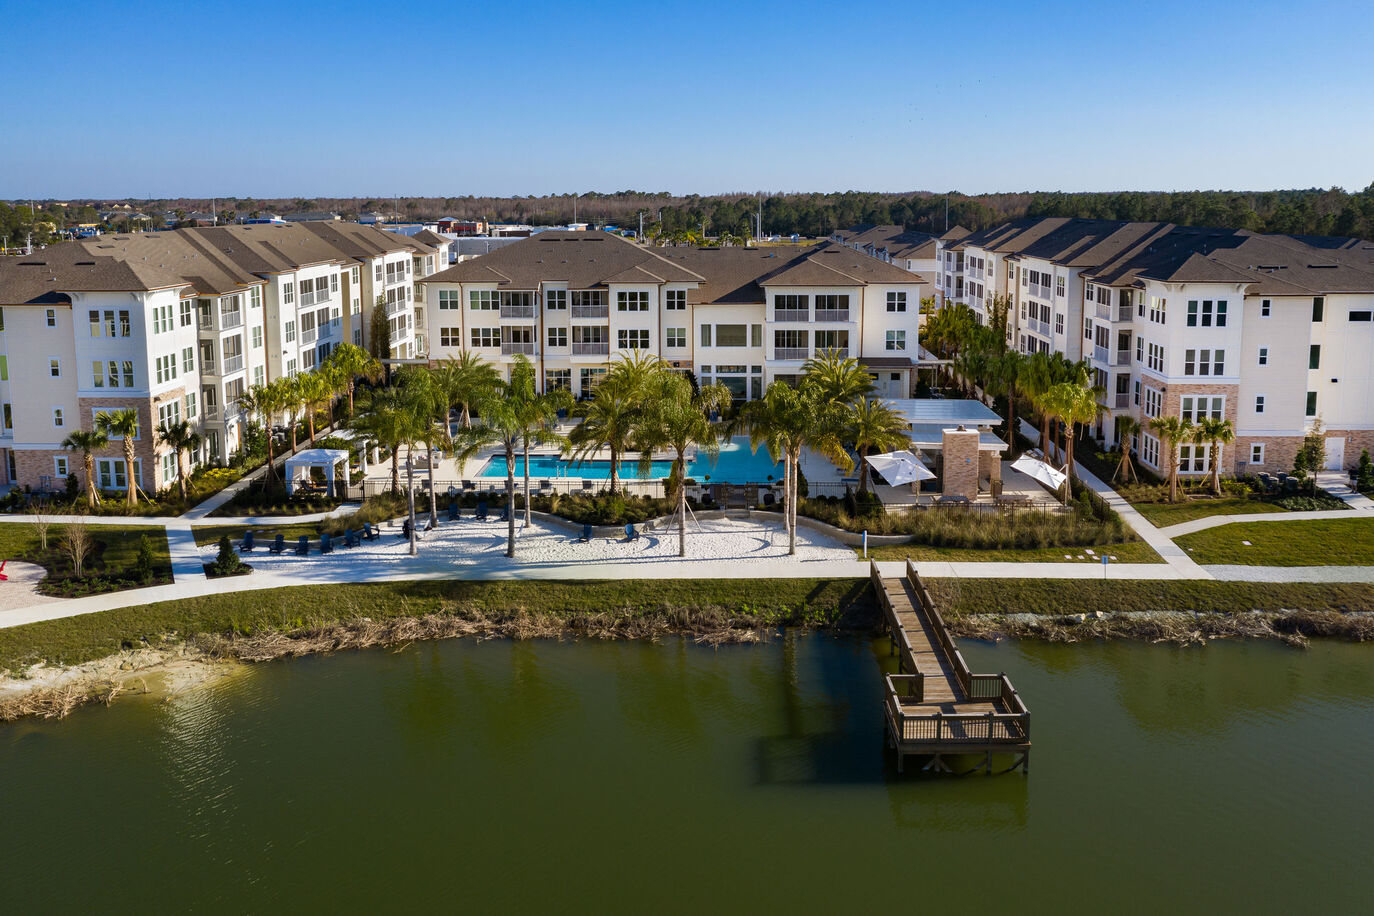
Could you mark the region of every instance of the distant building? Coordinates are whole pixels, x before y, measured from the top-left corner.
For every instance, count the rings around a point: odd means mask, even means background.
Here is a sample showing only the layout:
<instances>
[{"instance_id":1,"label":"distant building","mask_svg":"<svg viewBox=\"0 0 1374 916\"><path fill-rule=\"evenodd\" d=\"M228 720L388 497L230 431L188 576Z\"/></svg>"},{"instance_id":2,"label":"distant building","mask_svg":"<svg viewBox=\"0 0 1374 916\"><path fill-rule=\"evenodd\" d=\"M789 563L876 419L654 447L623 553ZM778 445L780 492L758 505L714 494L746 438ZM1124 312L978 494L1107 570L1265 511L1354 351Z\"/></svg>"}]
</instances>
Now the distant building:
<instances>
[{"instance_id":1,"label":"distant building","mask_svg":"<svg viewBox=\"0 0 1374 916\"><path fill-rule=\"evenodd\" d=\"M303 211L281 215L280 220L287 222L326 221L336 221L341 219L339 214L327 211Z\"/></svg>"},{"instance_id":2,"label":"distant building","mask_svg":"<svg viewBox=\"0 0 1374 916\"><path fill-rule=\"evenodd\" d=\"M438 220L436 224L436 231L461 237L482 236L488 234L488 223L483 220L461 219L450 217L445 217Z\"/></svg>"}]
</instances>

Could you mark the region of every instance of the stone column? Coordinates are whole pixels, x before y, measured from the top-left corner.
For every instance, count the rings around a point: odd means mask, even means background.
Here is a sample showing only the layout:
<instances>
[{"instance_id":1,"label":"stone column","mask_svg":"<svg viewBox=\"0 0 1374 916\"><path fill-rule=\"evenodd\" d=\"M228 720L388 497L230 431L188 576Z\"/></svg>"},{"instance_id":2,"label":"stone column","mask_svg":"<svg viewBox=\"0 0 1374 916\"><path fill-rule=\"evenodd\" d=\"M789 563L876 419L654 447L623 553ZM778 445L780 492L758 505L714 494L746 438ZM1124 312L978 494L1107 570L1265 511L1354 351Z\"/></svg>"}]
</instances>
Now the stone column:
<instances>
[{"instance_id":1,"label":"stone column","mask_svg":"<svg viewBox=\"0 0 1374 916\"><path fill-rule=\"evenodd\" d=\"M961 426L956 429L946 429L942 430L943 466L942 495L964 496L972 500L978 496L979 462L979 434L977 430L969 430Z\"/></svg>"}]
</instances>

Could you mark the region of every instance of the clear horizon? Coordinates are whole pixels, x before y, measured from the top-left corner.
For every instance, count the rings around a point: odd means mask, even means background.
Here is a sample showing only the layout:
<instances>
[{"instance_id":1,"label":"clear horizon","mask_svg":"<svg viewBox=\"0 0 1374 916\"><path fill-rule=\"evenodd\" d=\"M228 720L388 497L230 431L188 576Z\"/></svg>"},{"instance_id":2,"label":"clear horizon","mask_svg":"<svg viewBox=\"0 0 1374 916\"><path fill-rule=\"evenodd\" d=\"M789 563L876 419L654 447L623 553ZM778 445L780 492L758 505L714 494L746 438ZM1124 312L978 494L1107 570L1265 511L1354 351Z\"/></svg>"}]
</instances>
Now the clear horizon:
<instances>
[{"instance_id":1,"label":"clear horizon","mask_svg":"<svg viewBox=\"0 0 1374 916\"><path fill-rule=\"evenodd\" d=\"M74 19L65 9L6 3L3 11L12 48L29 48L54 63L39 75L25 55L7 54L0 71L12 92L0 147L0 196L5 199L545 196L609 188L710 196L741 188L990 193L1365 188L1374 178L1367 152L1374 144L1366 91L1374 84L1373 25L1362 5L1334 0L1294 8L1268 0L1247 7L1068 2L1041 5L1033 15L1005 1L973 17L936 5L873 3L860 14L828 4L728 4L453 6L426 11L423 30L372 5L145 4L137 9L91 6Z\"/></svg>"}]
</instances>

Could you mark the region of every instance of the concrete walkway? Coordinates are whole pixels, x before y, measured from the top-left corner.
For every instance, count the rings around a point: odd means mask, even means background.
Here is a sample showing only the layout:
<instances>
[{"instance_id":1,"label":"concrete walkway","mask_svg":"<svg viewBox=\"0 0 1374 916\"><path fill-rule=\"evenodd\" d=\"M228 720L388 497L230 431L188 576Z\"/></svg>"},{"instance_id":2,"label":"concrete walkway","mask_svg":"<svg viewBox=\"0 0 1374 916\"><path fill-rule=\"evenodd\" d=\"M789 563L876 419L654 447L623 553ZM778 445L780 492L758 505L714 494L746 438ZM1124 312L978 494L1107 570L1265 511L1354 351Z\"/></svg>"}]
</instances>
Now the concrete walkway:
<instances>
[{"instance_id":1,"label":"concrete walkway","mask_svg":"<svg viewBox=\"0 0 1374 916\"><path fill-rule=\"evenodd\" d=\"M1343 501L1350 509L1366 511L1374 510L1374 501L1355 490L1349 483L1349 476L1343 472L1333 471L1322 471L1315 475L1317 486L1331 495Z\"/></svg>"},{"instance_id":2,"label":"concrete walkway","mask_svg":"<svg viewBox=\"0 0 1374 916\"><path fill-rule=\"evenodd\" d=\"M1320 510L1265 513L1251 513L1209 516L1180 523L1158 530L1162 535L1173 538L1203 530L1230 524L1254 522L1273 523L1320 520L1336 520L1356 517L1339 510Z\"/></svg>"},{"instance_id":3,"label":"concrete walkway","mask_svg":"<svg viewBox=\"0 0 1374 916\"><path fill-rule=\"evenodd\" d=\"M1108 503L1137 535L1157 552L1178 578L1212 578L1211 574L1198 564L1166 534L1152 524L1132 505L1080 463L1075 462L1075 472L1081 482Z\"/></svg>"}]
</instances>

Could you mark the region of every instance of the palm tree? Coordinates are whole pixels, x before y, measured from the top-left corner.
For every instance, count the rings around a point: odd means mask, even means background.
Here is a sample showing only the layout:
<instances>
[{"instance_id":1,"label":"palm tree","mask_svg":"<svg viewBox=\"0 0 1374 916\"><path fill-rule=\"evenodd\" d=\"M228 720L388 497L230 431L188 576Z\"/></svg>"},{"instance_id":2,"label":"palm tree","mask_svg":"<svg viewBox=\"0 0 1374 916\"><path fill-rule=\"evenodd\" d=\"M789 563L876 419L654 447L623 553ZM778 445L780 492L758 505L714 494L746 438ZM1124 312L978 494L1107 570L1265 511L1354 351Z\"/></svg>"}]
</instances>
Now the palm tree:
<instances>
[{"instance_id":1,"label":"palm tree","mask_svg":"<svg viewBox=\"0 0 1374 916\"><path fill-rule=\"evenodd\" d=\"M435 370L436 380L440 388L447 393L449 408L461 408L460 424L464 427L471 426L471 410L473 405L489 399L491 392L503 384L499 371L476 354L465 350L455 359L446 360Z\"/></svg>"},{"instance_id":2,"label":"palm tree","mask_svg":"<svg viewBox=\"0 0 1374 916\"><path fill-rule=\"evenodd\" d=\"M989 360L987 393L994 397L1006 397L1008 405L1008 441L1015 450L1016 434L1016 402L1021 392L1021 376L1026 371L1027 357L1013 349L1006 349Z\"/></svg>"},{"instance_id":3,"label":"palm tree","mask_svg":"<svg viewBox=\"0 0 1374 916\"><path fill-rule=\"evenodd\" d=\"M609 372L596 390L592 399L579 405L576 412L583 420L572 430L570 438L571 456L575 461L588 458L603 449L609 450L611 462L609 483L610 493L616 493L619 476L619 462L624 452L629 450L639 416L643 391L633 389L630 384L639 375L622 374L612 379Z\"/></svg>"},{"instance_id":4,"label":"palm tree","mask_svg":"<svg viewBox=\"0 0 1374 916\"><path fill-rule=\"evenodd\" d=\"M1142 426L1137 419L1129 415L1125 415L1117 418L1116 427L1121 455L1120 461L1113 479L1123 481L1129 480L1133 482L1138 479L1132 459L1132 438L1142 430Z\"/></svg>"},{"instance_id":5,"label":"palm tree","mask_svg":"<svg viewBox=\"0 0 1374 916\"><path fill-rule=\"evenodd\" d=\"M1178 446L1191 438L1193 431L1193 423L1175 416L1155 417L1149 421L1149 428L1156 433L1163 442L1167 453L1168 469L1169 499L1170 503L1177 502L1179 461L1177 453Z\"/></svg>"},{"instance_id":6,"label":"palm tree","mask_svg":"<svg viewBox=\"0 0 1374 916\"><path fill-rule=\"evenodd\" d=\"M1051 454L1051 441L1049 432L1050 414L1046 400L1049 391L1058 381L1055 363L1050 354L1045 351L1029 355L1020 375L1021 388L1028 397L1032 405L1041 415L1041 451L1049 461ZM1015 435L1014 429L1010 435Z\"/></svg>"},{"instance_id":7,"label":"palm tree","mask_svg":"<svg viewBox=\"0 0 1374 916\"><path fill-rule=\"evenodd\" d=\"M355 408L354 396L357 378L363 378L374 384L381 377L382 367L378 360L362 348L350 343L343 343L334 349L325 360L324 365L335 378L336 383L346 393L348 400L348 419L352 419Z\"/></svg>"},{"instance_id":8,"label":"palm tree","mask_svg":"<svg viewBox=\"0 0 1374 916\"><path fill-rule=\"evenodd\" d=\"M529 451L532 443L558 446L561 451L570 445L569 439L558 431L556 426L558 412L574 405L571 393L563 389L555 389L542 394L535 394L535 374L533 366L522 355L512 365L510 382L507 387L507 395L524 430L521 439L523 455L523 478L525 502L524 512L526 528L531 522L530 460Z\"/></svg>"},{"instance_id":9,"label":"palm tree","mask_svg":"<svg viewBox=\"0 0 1374 916\"><path fill-rule=\"evenodd\" d=\"M875 388L871 374L854 358L841 356L835 350L824 350L806 361L803 367L803 377L815 385L821 397L831 402L848 403L856 401L869 395Z\"/></svg>"},{"instance_id":10,"label":"palm tree","mask_svg":"<svg viewBox=\"0 0 1374 916\"><path fill-rule=\"evenodd\" d=\"M291 441L291 452L296 452L298 445L298 424L305 400L301 375L284 376L276 381L280 384L280 396L279 409L286 413L289 422Z\"/></svg>"},{"instance_id":11,"label":"palm tree","mask_svg":"<svg viewBox=\"0 0 1374 916\"><path fill-rule=\"evenodd\" d=\"M275 438L272 431L272 420L276 413L282 410L286 394L284 380L278 379L270 383L253 385L239 397L239 403L244 411L261 419L266 431L267 469L264 478L264 489L268 486L269 481L275 480L276 476L274 449Z\"/></svg>"},{"instance_id":12,"label":"palm tree","mask_svg":"<svg viewBox=\"0 0 1374 916\"><path fill-rule=\"evenodd\" d=\"M1193 441L1200 444L1205 443L1209 445L1212 490L1215 495L1220 495L1221 446L1229 444L1235 440L1234 426L1231 420L1212 418L1202 418L1197 423Z\"/></svg>"},{"instance_id":13,"label":"palm tree","mask_svg":"<svg viewBox=\"0 0 1374 916\"><path fill-rule=\"evenodd\" d=\"M703 386L695 394L690 382L680 374L662 370L651 382L650 396L645 399L645 410L636 429L634 444L640 452L640 469L647 474L652 466L652 452L657 449L670 449L674 454L673 468L678 484L676 496L678 504L679 556L685 556L686 514L686 452L695 445L701 455L714 456L719 453L719 430L708 418L712 411L722 411L731 404L732 397L728 388L720 384Z\"/></svg>"},{"instance_id":14,"label":"palm tree","mask_svg":"<svg viewBox=\"0 0 1374 916\"><path fill-rule=\"evenodd\" d=\"M621 389L633 398L643 398L650 389L652 382L666 365L661 358L647 351L634 349L630 354L620 356L611 366L598 386L598 392L607 386Z\"/></svg>"},{"instance_id":15,"label":"palm tree","mask_svg":"<svg viewBox=\"0 0 1374 916\"><path fill-rule=\"evenodd\" d=\"M327 409L332 399L335 388L327 372L314 371L296 377L299 388L299 395L305 405L310 447L314 446L316 438L316 414L323 408Z\"/></svg>"},{"instance_id":16,"label":"palm tree","mask_svg":"<svg viewBox=\"0 0 1374 916\"><path fill-rule=\"evenodd\" d=\"M398 388L392 387L376 391L367 409L354 418L350 427L366 439L376 442L391 451L391 469L392 491L399 494L399 453L402 446L419 440L422 435L422 424L418 417L414 398Z\"/></svg>"},{"instance_id":17,"label":"palm tree","mask_svg":"<svg viewBox=\"0 0 1374 916\"><path fill-rule=\"evenodd\" d=\"M869 488L870 470L865 459L870 451L882 452L908 447L911 442L905 431L908 422L886 403L876 398L865 398L852 404L849 409L846 437L855 447L860 467L859 492L867 492Z\"/></svg>"},{"instance_id":18,"label":"palm tree","mask_svg":"<svg viewBox=\"0 0 1374 916\"><path fill-rule=\"evenodd\" d=\"M1077 426L1091 424L1102 410L1096 389L1082 382L1063 382L1053 388L1052 401L1056 415L1065 425L1066 433L1065 444L1066 482L1066 502L1072 493L1071 483L1074 477L1074 449Z\"/></svg>"},{"instance_id":19,"label":"palm tree","mask_svg":"<svg viewBox=\"0 0 1374 916\"><path fill-rule=\"evenodd\" d=\"M109 442L108 436L98 428L93 430L76 429L62 441L61 447L69 451L82 453L88 504L92 508L100 504L100 494L95 484L94 469L94 452L105 449Z\"/></svg>"},{"instance_id":20,"label":"palm tree","mask_svg":"<svg viewBox=\"0 0 1374 916\"><path fill-rule=\"evenodd\" d=\"M177 476L183 504L189 499L183 457L183 453L194 451L200 444L202 438L189 421L181 420L171 424L160 424L156 432L159 442L170 447L176 452ZM268 438L270 443L270 430Z\"/></svg>"},{"instance_id":21,"label":"palm tree","mask_svg":"<svg viewBox=\"0 0 1374 916\"><path fill-rule=\"evenodd\" d=\"M139 417L135 408L124 408L96 415L96 428L109 438L122 438L125 463L128 505L132 508L138 502L138 488L134 471L135 453L134 438L139 432Z\"/></svg>"}]
</instances>

